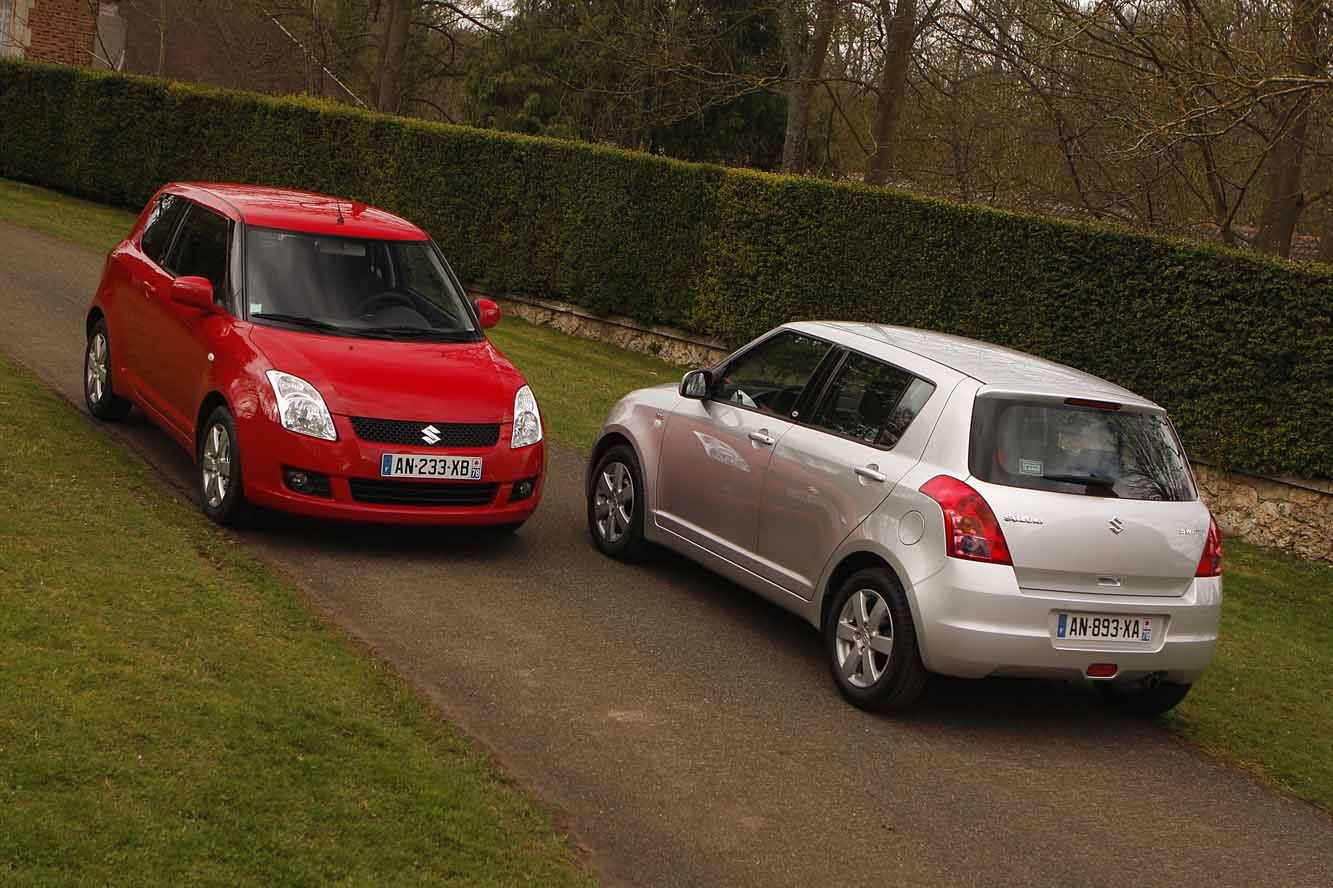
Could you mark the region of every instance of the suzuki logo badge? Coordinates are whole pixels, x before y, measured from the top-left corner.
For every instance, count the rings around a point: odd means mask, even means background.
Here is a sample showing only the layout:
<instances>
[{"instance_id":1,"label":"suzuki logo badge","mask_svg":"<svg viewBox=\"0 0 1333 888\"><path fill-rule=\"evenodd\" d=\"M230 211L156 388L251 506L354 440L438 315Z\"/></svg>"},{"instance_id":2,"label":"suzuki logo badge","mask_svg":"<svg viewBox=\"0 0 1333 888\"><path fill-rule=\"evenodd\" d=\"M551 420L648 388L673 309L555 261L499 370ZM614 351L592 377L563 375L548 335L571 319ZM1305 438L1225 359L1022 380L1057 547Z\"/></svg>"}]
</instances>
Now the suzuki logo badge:
<instances>
[{"instance_id":1,"label":"suzuki logo badge","mask_svg":"<svg viewBox=\"0 0 1333 888\"><path fill-rule=\"evenodd\" d=\"M1118 535L1123 532L1124 526L1122 520L1118 517L1113 517L1108 523L1109 528L1112 533Z\"/></svg>"},{"instance_id":2,"label":"suzuki logo badge","mask_svg":"<svg viewBox=\"0 0 1333 888\"><path fill-rule=\"evenodd\" d=\"M437 444L441 439L439 432L440 430L432 424L425 427L421 430L423 440L426 444L433 445Z\"/></svg>"}]
</instances>

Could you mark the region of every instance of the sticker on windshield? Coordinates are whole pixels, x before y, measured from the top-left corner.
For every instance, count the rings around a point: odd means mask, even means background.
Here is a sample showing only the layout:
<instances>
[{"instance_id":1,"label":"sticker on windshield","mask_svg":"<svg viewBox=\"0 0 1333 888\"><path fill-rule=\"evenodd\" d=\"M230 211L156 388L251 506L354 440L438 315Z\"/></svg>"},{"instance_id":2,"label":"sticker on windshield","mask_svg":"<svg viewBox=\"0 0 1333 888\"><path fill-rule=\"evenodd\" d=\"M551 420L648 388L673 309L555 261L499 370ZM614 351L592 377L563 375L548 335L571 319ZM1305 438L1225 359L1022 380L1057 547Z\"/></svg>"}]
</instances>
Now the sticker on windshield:
<instances>
[{"instance_id":1,"label":"sticker on windshield","mask_svg":"<svg viewBox=\"0 0 1333 888\"><path fill-rule=\"evenodd\" d=\"M258 314L263 312L263 303L249 303L249 312L252 314Z\"/></svg>"},{"instance_id":2,"label":"sticker on windshield","mask_svg":"<svg viewBox=\"0 0 1333 888\"><path fill-rule=\"evenodd\" d=\"M1021 473L1029 475L1040 476L1043 474L1043 465L1041 460L1019 459L1019 468Z\"/></svg>"}]
</instances>

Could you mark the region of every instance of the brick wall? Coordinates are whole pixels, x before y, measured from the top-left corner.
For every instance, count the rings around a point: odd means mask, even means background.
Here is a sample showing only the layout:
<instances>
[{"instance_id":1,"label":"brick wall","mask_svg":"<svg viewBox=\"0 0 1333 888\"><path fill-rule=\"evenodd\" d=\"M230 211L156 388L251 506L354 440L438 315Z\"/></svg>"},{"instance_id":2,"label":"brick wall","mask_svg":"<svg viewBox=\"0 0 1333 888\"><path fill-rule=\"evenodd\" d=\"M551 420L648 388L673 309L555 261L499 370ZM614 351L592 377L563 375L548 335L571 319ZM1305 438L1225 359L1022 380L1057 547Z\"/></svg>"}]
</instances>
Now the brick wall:
<instances>
[{"instance_id":1,"label":"brick wall","mask_svg":"<svg viewBox=\"0 0 1333 888\"><path fill-rule=\"evenodd\" d=\"M89 0L35 0L28 12L28 25L31 35L26 54L26 58L76 65L89 65L92 60L91 52L95 22L95 4L90 5Z\"/></svg>"}]
</instances>

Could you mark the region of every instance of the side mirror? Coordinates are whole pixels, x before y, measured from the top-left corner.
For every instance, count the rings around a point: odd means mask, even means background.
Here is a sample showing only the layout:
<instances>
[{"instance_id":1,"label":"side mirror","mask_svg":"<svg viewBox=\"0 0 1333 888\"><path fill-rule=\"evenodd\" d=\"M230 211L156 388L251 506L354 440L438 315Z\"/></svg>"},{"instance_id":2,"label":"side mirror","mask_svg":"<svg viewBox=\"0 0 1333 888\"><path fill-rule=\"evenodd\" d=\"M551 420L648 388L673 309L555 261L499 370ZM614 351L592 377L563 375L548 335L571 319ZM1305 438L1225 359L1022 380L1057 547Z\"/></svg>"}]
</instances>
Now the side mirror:
<instances>
[{"instance_id":1,"label":"side mirror","mask_svg":"<svg viewBox=\"0 0 1333 888\"><path fill-rule=\"evenodd\" d=\"M214 299L213 287L210 281L202 277L194 276L184 276L174 280L170 288L170 299L179 304L205 312L211 313L216 310Z\"/></svg>"},{"instance_id":2,"label":"side mirror","mask_svg":"<svg viewBox=\"0 0 1333 888\"><path fill-rule=\"evenodd\" d=\"M686 399L703 400L707 398L713 386L713 373L708 370L693 370L684 375L679 388L679 394Z\"/></svg>"},{"instance_id":3,"label":"side mirror","mask_svg":"<svg viewBox=\"0 0 1333 888\"><path fill-rule=\"evenodd\" d=\"M486 298L478 298L475 302L475 306L477 310L482 328L490 328L495 326L499 323L501 315L499 307L493 300Z\"/></svg>"}]
</instances>

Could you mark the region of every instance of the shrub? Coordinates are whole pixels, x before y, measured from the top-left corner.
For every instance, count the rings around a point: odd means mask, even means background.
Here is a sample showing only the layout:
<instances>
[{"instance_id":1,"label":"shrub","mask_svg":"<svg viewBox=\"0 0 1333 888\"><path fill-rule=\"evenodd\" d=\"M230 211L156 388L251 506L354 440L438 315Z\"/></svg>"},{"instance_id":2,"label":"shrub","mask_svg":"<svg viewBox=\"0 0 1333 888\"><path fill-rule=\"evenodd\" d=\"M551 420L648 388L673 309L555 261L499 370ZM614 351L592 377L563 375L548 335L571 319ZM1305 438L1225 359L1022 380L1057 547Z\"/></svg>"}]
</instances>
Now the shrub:
<instances>
[{"instance_id":1,"label":"shrub","mask_svg":"<svg viewBox=\"0 0 1333 888\"><path fill-rule=\"evenodd\" d=\"M681 327L738 344L786 319L838 317L940 329L1022 349L1100 375L1152 398L1171 410L1191 452L1227 467L1333 478L1333 270L1122 231L918 198L879 189L683 163L621 150L387 117L309 99L283 99L42 64L0 61L0 175L138 209L164 181L231 180L325 191L387 208L430 230L467 281L478 286L566 300L593 309Z\"/></svg>"}]
</instances>

